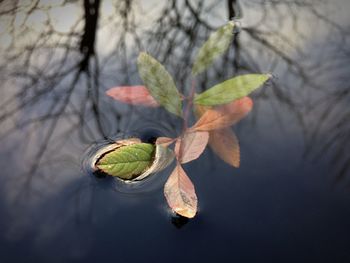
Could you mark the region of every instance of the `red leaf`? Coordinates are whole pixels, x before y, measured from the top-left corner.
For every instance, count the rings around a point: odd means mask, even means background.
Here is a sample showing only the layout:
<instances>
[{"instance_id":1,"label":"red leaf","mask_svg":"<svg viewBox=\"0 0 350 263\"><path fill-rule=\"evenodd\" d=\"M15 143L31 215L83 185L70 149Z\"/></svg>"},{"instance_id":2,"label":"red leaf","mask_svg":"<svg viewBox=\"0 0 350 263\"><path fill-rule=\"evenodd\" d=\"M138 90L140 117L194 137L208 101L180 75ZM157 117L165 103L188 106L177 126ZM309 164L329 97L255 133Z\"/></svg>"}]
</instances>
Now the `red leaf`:
<instances>
[{"instance_id":1,"label":"red leaf","mask_svg":"<svg viewBox=\"0 0 350 263\"><path fill-rule=\"evenodd\" d=\"M201 155L205 148L208 142L209 136L208 132L203 131L205 132L197 131L199 132L186 132L182 138L177 139L175 146L175 153L180 163L186 163L196 159Z\"/></svg>"},{"instance_id":2,"label":"red leaf","mask_svg":"<svg viewBox=\"0 0 350 263\"><path fill-rule=\"evenodd\" d=\"M233 166L238 168L240 164L240 149L238 140L236 136L233 131L229 128L223 128L225 129L215 130L210 132L209 142L210 146L215 153L224 161Z\"/></svg>"},{"instance_id":3,"label":"red leaf","mask_svg":"<svg viewBox=\"0 0 350 263\"><path fill-rule=\"evenodd\" d=\"M122 86L118 87L114 87L106 91L106 95L107 95L118 101L129 104L135 105L139 105L153 107L158 107L159 105L157 101L151 96L148 90L145 86Z\"/></svg>"},{"instance_id":4,"label":"red leaf","mask_svg":"<svg viewBox=\"0 0 350 263\"><path fill-rule=\"evenodd\" d=\"M248 97L244 97L234 101L228 104L221 106L209 109L205 112L197 122L190 130L203 131L209 131L213 130L220 129L230 126L236 123L244 117L251 111L253 104L252 100Z\"/></svg>"},{"instance_id":5,"label":"red leaf","mask_svg":"<svg viewBox=\"0 0 350 263\"><path fill-rule=\"evenodd\" d=\"M169 177L164 187L164 194L169 206L172 210L178 214L188 218L193 218L197 211L197 198L193 184L179 163L177 165Z\"/></svg>"}]
</instances>

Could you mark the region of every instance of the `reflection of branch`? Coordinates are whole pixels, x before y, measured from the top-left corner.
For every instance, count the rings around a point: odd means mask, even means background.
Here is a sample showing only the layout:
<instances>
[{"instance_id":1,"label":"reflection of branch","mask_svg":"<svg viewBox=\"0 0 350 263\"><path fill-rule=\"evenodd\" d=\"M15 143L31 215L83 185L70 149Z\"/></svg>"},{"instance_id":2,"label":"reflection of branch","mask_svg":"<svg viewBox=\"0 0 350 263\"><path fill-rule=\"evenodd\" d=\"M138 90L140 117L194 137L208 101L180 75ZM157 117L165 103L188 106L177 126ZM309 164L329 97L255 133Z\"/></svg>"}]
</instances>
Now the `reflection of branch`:
<instances>
[{"instance_id":1,"label":"reflection of branch","mask_svg":"<svg viewBox=\"0 0 350 263\"><path fill-rule=\"evenodd\" d=\"M46 24L48 30L41 32L38 36L40 40L33 43L34 44L24 46L24 52L10 52L8 55L9 61L23 59L24 63L23 70L17 71L16 75L31 81L25 85L15 94L0 105L2 112L0 116L0 123L12 118L19 113L26 112L28 118L21 123L17 123L4 134L3 133L2 139L17 129L21 129L39 123L42 127L47 126L39 145L38 150L33 159L33 163L25 179L25 187L29 192L32 179L37 169L41 166L43 157L50 146L50 142L53 138L59 124L63 117L68 118L85 114L74 109L71 113L67 111L68 106L75 108L71 102L73 95L76 91L84 73L89 78L91 77L89 63L91 56L96 58L95 68L99 67L94 48L97 25L99 1L92 2L88 0L84 2L86 11L85 18L85 32L82 36L80 44L80 50L82 57L79 62L69 66L73 54L76 53L76 49L69 45L70 39L79 36L74 30L79 22L72 27L73 31L66 34L58 32L57 34L50 22ZM47 105L45 114L30 118L29 110L40 106L44 100ZM37 53L43 50L47 53L46 59L41 68L32 64ZM92 89L87 89L86 93L90 94L88 97L93 101L93 107L95 112L99 112L99 106L95 100L96 96L90 93ZM98 94L98 81L99 71L97 70L94 75L95 80L93 84L94 93ZM56 34L56 44L49 44L48 38L53 34ZM64 83L74 74L68 89L65 89ZM28 17L33 10L39 8L37 4L32 7L27 15ZM56 50L62 50L60 57L55 55ZM56 63L51 63L57 56L60 60ZM61 42L61 38L65 38L65 43ZM14 104L19 98L20 104ZM81 104L85 105L89 102L85 101ZM100 123L98 115L95 119ZM103 133L102 128L99 132ZM83 116L80 120L84 120ZM14 12L18 9L13 9Z\"/></svg>"},{"instance_id":2,"label":"reflection of branch","mask_svg":"<svg viewBox=\"0 0 350 263\"><path fill-rule=\"evenodd\" d=\"M266 35L265 33L252 28L244 28L244 31L248 33L251 37L271 51L285 61L290 67L295 68L297 72L296 73L300 76L306 81L310 84L309 77L304 71L304 68L294 59L288 56L286 53L279 49L271 43L266 39L262 36Z\"/></svg>"},{"instance_id":3,"label":"reflection of branch","mask_svg":"<svg viewBox=\"0 0 350 263\"><path fill-rule=\"evenodd\" d=\"M91 56L95 55L95 42L97 26L98 21L99 13L100 0L84 0L85 22L84 32L81 39L80 46L79 48L81 53L84 54L85 59L83 61L82 59L81 68L83 70L85 70L88 65L89 60Z\"/></svg>"},{"instance_id":4,"label":"reflection of branch","mask_svg":"<svg viewBox=\"0 0 350 263\"><path fill-rule=\"evenodd\" d=\"M122 0L113 2L114 14L104 17L100 10L101 0L83 0L84 16L77 19L68 32L58 32L49 17L43 30L35 35L37 40L18 49L12 43L5 54L0 70L10 72L12 76L25 82L16 93L0 104L0 123L13 119L17 114L25 113L25 120L17 123L2 135L6 136L15 129L22 129L33 124L49 125L36 156L37 162L32 171L36 170L48 147L60 120L68 118L73 120L68 130L78 130L80 140L87 142L108 136L111 132L104 112L114 116L113 122L118 122L128 114L142 114L142 110L129 108L124 115L111 107L102 103L103 97L99 93L105 89L107 77L124 84L128 84L134 79L135 69L130 66L134 54L140 49L146 49L165 65L174 77L177 85L182 92L186 94L189 72L184 68L189 68L198 49L216 27L213 23L212 12L222 7L222 1L179 1L173 0L165 1L163 7L151 28L141 35L138 22L138 14L135 10L136 1ZM291 54L303 55L303 48L283 34L281 28L273 29L268 20L275 19L281 26L287 21L292 23L295 39L306 39L298 26L302 18L301 13L307 13L336 31L343 41L348 31L317 10L320 1L279 0L253 1L227 0L224 5L228 19L240 17L247 8L258 10L261 16L256 26L242 28L241 33L235 32L233 43L229 51L216 62L212 68L198 77L198 85L205 90L213 81L225 79L233 74L260 72L267 69L274 71L278 67L285 68L284 73L293 76L300 85L300 92L306 85L321 91L324 87L316 85L316 80L311 75L309 66ZM268 92L262 91L259 95L264 99L275 100L284 105L294 114L307 137L317 140L319 136L317 127L327 127L331 123L344 130L348 127L339 123L347 119L347 113L340 113L331 106L339 102L339 96L325 91L324 98L327 110L318 116L318 121L310 137L310 127L306 127L308 113L313 104L301 95L291 96L296 87L273 83ZM28 7L21 7L18 1L12 1L0 14L9 16L10 26L9 32L18 44L23 40L21 34L15 34L15 18L18 12L26 12L26 22L36 10L41 10L40 1L35 1ZM95 51L96 31L100 28L104 28L112 27L118 37L110 54L102 57ZM329 149L336 144L340 132L331 136L324 149ZM107 72L114 59L119 64L110 77ZM41 108L41 103L45 103L45 115L34 112ZM167 116L160 113L160 119L154 120L151 115L149 122L158 122ZM45 54L44 62L37 63L37 56ZM258 60L252 51L256 51L265 59ZM338 123L330 121L334 114L338 114ZM80 1L63 1L62 6L68 3L80 4ZM277 39L284 44L280 47L273 41ZM287 19L283 14L286 9L290 15ZM79 94L78 100L73 100L74 94ZM30 31L23 23L23 31ZM16 67L13 61L20 62ZM275 111L277 118L282 117ZM33 111L35 116L28 115ZM43 12L50 13L45 8ZM118 77L113 76L118 71Z\"/></svg>"},{"instance_id":5,"label":"reflection of branch","mask_svg":"<svg viewBox=\"0 0 350 263\"><path fill-rule=\"evenodd\" d=\"M203 9L203 2L201 1L200 0L196 9L192 6L189 0L185 0L185 5L191 13L196 21L197 23L202 25L208 29L210 30L214 30L215 28L212 26L208 24L208 22L200 18L200 15Z\"/></svg>"},{"instance_id":6,"label":"reflection of branch","mask_svg":"<svg viewBox=\"0 0 350 263\"><path fill-rule=\"evenodd\" d=\"M349 134L350 126L350 111L347 110L347 103L350 97L350 87L343 82L342 85L338 87L336 92L327 93L325 98L321 101L317 101L313 106L314 111L321 110L319 117L319 121L314 124L309 135L308 142L305 154L310 154L310 152L316 148L319 152L314 156L315 160L320 158L328 152L331 156L330 162L334 165L337 175L336 179L337 181L345 179L350 170L350 154L348 150L350 146L350 132Z\"/></svg>"},{"instance_id":7,"label":"reflection of branch","mask_svg":"<svg viewBox=\"0 0 350 263\"><path fill-rule=\"evenodd\" d=\"M242 17L243 14L242 13L241 8L238 1L236 0L227 0L228 18L231 19L238 18Z\"/></svg>"}]
</instances>

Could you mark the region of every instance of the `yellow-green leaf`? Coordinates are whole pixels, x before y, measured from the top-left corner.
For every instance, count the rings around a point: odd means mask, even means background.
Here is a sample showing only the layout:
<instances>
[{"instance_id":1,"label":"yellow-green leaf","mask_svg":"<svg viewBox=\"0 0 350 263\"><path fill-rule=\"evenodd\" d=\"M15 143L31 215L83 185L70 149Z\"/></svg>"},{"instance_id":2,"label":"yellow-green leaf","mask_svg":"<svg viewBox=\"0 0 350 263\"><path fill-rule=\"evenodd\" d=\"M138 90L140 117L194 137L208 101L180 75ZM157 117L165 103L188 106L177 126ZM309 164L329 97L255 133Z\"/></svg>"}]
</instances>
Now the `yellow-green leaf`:
<instances>
[{"instance_id":1,"label":"yellow-green leaf","mask_svg":"<svg viewBox=\"0 0 350 263\"><path fill-rule=\"evenodd\" d=\"M116 176L123 179L127 180L131 180L136 177L143 173L147 168L151 166L154 158L155 148L154 144L142 143L137 143L129 145L120 147L110 152L105 154L102 158L97 161L96 167L106 173L112 176Z\"/></svg>"},{"instance_id":2,"label":"yellow-green leaf","mask_svg":"<svg viewBox=\"0 0 350 263\"><path fill-rule=\"evenodd\" d=\"M182 104L181 97L170 74L167 71L158 61L148 54L142 51L137 60L139 73L145 85L150 92L153 98L162 106L167 110L172 113L178 116L182 117Z\"/></svg>"},{"instance_id":3,"label":"yellow-green leaf","mask_svg":"<svg viewBox=\"0 0 350 263\"><path fill-rule=\"evenodd\" d=\"M199 105L212 106L224 104L228 103L234 100L239 99L248 95L255 90L265 83L272 75L266 74L247 74L232 78L214 86L211 88L200 94L195 96L194 102Z\"/></svg>"},{"instance_id":4,"label":"yellow-green leaf","mask_svg":"<svg viewBox=\"0 0 350 263\"><path fill-rule=\"evenodd\" d=\"M228 48L232 40L233 36L233 32L234 24L232 20L230 22L223 26L218 29L218 30L211 34L209 38L199 50L192 69L192 75L196 75L200 73L206 69L217 57L225 52Z\"/></svg>"}]
</instances>

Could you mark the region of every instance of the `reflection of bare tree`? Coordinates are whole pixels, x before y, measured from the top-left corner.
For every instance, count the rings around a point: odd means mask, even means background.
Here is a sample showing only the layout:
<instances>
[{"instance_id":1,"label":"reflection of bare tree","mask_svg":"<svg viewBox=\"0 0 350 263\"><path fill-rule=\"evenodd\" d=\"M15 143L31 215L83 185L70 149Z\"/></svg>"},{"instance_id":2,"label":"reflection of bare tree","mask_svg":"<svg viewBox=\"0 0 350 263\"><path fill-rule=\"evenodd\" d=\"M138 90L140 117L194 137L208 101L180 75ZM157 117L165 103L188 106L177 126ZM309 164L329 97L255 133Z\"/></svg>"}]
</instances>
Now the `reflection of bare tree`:
<instances>
[{"instance_id":1,"label":"reflection of bare tree","mask_svg":"<svg viewBox=\"0 0 350 263\"><path fill-rule=\"evenodd\" d=\"M111 15L104 16L102 6L107 1L93 0L84 0L82 7L80 1L63 1L59 7L70 6L83 11L65 32L59 31L50 17L52 7L43 5L38 0L26 6L19 1L0 1L1 16L6 17L7 25L6 33L12 36L12 41L5 51L0 67L2 75L9 74L17 79L18 92L9 96L0 103L0 123L8 123L22 117L2 133L2 140L17 130L28 131L28 139L35 134L33 130L39 129L43 131L32 171L37 169L40 161L53 139L61 138L74 131L78 131L80 139L87 142L107 137L117 131L125 116L138 110L129 108L123 112L103 103L104 99L100 94L109 86L117 83L132 84L136 69L130 66L139 49L146 49L169 68L181 90L186 93L190 66L197 49L214 29L228 18L244 17L252 11L260 15L253 24L241 27L240 32L236 31L232 46L227 54L208 71L199 77L198 84L201 89L207 88L218 80L222 80L235 74L249 72L274 72L280 78L267 89L258 94L263 99L269 99L287 107L297 118L306 137L317 138L319 129L317 124L311 136L308 114L315 105L305 88L326 94L324 99L329 105L323 113L315 117L319 119L318 125L330 124L334 119L331 114L338 116L339 122L332 124L337 130L325 144L324 148L337 147L336 155L344 158L341 174L348 171L350 157L343 153L345 148L335 145L346 139L348 113L330 107L348 99L347 87L339 85L339 89L330 93L320 85L317 77L320 73L319 61L311 61L307 58L303 45L308 39L304 29L306 20L318 23L325 31L330 30L334 32L333 38L338 45L333 50L341 49L349 54L343 46L348 34L346 29L332 20L324 13L326 1L307 0L303 1L250 1L227 0L223 6L223 1L180 1L172 0L164 2L152 27L140 32L140 14L145 15L153 10L144 11L140 1L115 1ZM97 31L112 27L116 36L114 47L110 53L102 56L96 49ZM39 29L25 27L27 22L39 12L47 15ZM23 16L20 26L16 25L19 15ZM109 71L118 72L118 77L113 77ZM29 36L33 39L26 44L25 37ZM283 119L276 110L276 118ZM282 83L282 75L286 82ZM282 30L286 26L289 30ZM222 16L223 9L226 13Z\"/></svg>"},{"instance_id":2,"label":"reflection of bare tree","mask_svg":"<svg viewBox=\"0 0 350 263\"><path fill-rule=\"evenodd\" d=\"M103 137L105 133L101 123L98 100L98 58L94 48L98 17L99 1L84 1L84 16L78 19L67 34L57 32L48 17L45 29L38 34L36 42L23 46L23 50L14 50L17 52L10 52L4 63L15 60L24 60L24 66L14 68L14 77L22 78L28 82L21 87L19 91L2 104L0 119L1 123L24 113L24 120L13 125L3 134L2 139L4 139L18 129L28 131L28 140L34 136L36 129L44 130L41 138L30 170L25 178L25 185L29 186L35 173L43 158L58 130L65 136L75 129L80 130L82 140L86 137L85 133L93 137L93 131L85 124L86 112L91 111L94 117L97 129ZM85 100L81 107L74 103L76 94L79 90L79 84L85 80L88 87L82 95ZM38 0L26 13L25 21L37 10L41 8ZM12 17L16 17L21 7L17 6L7 10L6 14ZM37 59L41 52L46 52L43 65L37 65ZM60 126L67 120L73 124L62 130ZM14 49L16 38L14 31L13 41L8 50ZM77 51L73 41L80 38L80 43ZM80 37L79 28L80 23L84 24L83 33ZM18 104L12 106L16 100L20 100ZM15 25L11 26L15 31ZM52 39L56 40L52 44ZM83 131L80 127L85 127Z\"/></svg>"},{"instance_id":3,"label":"reflection of bare tree","mask_svg":"<svg viewBox=\"0 0 350 263\"><path fill-rule=\"evenodd\" d=\"M268 89L262 91L260 97L270 99L272 106L274 101L286 107L294 114L298 121L307 142L308 150L315 150L315 143L313 139L319 130L310 126L310 118L316 118L308 114L315 105L315 99L318 95L310 95L304 90L308 90L313 94L323 94L325 100L332 105L341 102L339 97L333 92L324 94L328 87L320 83L320 74L329 73L319 64L324 64L323 57L318 58L317 54L307 55L312 52L304 49L304 45L311 41L308 37L305 28L308 22L316 25L323 30L326 37L331 31L334 43L322 40L319 52L325 52L321 49L332 47L329 51L331 55L329 59L335 62L330 67L336 67L340 59L334 60L334 53L341 49L345 54L344 45L349 32L346 27L336 23L324 12L328 9L326 1L264 1L244 2L227 0L227 13L229 18L241 17L244 10L261 10L259 19L252 25L242 27L240 33L235 34L232 48L212 70L205 73L199 80L201 89L207 88L212 80L227 78L233 74L248 72L275 72L280 78ZM162 61L168 64L173 64L174 73L181 87L185 87L187 73L180 70L191 63L193 52L215 27L207 17L207 12L217 5L219 1L197 2L197 6L189 1L171 1L164 9L163 15L156 23L156 27L150 37L159 41L152 52L160 57ZM333 133L332 139L324 145L325 149L336 144L343 144L343 137ZM338 147L339 151L334 158L338 160L340 155L348 168L350 159L344 152L346 148ZM348 132L347 123L342 120L343 125L331 126L342 134ZM276 117L283 124L284 113L277 110L274 113ZM322 116L316 116L318 123L331 124ZM345 86L337 92L342 96L349 89ZM292 28L288 31L281 30L286 24ZM346 114L341 113L342 119L347 119ZM348 172L343 165L342 173ZM190 18L180 14L189 14ZM165 47L160 45L166 42ZM332 80L337 83L339 79ZM329 112L328 107L325 112Z\"/></svg>"},{"instance_id":4,"label":"reflection of bare tree","mask_svg":"<svg viewBox=\"0 0 350 263\"><path fill-rule=\"evenodd\" d=\"M350 129L350 113L348 106L350 99L350 92L348 68L350 50L346 50L347 47L342 47L336 51L332 50L328 53L329 61L335 61L338 67L336 79L331 81L328 87L324 91L324 95L314 102L310 111L311 116L317 114L317 119L312 121L314 122L308 140L308 152L316 147L318 154L313 158L317 159L322 158L325 154L336 169L337 181L347 179L350 169L350 154L348 150L350 146L349 141L350 137L349 133ZM325 66L325 72L332 72L333 63Z\"/></svg>"},{"instance_id":5,"label":"reflection of bare tree","mask_svg":"<svg viewBox=\"0 0 350 263\"><path fill-rule=\"evenodd\" d=\"M249 38L262 47L259 51L270 53L271 60L269 64L272 72L278 72L280 67L286 67L288 76L293 76L294 80L284 84L279 81L278 86L273 85L272 90L276 99L287 106L296 116L303 130L306 146L305 154L318 153L316 158L320 158L329 152L339 178L348 174L350 166L350 157L346 150L349 146L348 141L349 126L346 121L349 117L349 111L344 108L344 102L349 100L347 69L343 73L341 68L345 68L348 63L349 53L343 45L349 41L349 31L346 25L339 24L327 15L327 1L264 1L264 11L260 23L264 25L272 17L287 10L292 26L292 33L297 41L293 41L281 32L268 27L264 29L255 26L242 29L248 34ZM315 40L320 41L320 45L315 45L317 50L307 50L302 45L298 45L298 41L306 43L311 42L306 33L304 28L307 23L314 23L324 31L325 38ZM281 17L279 26L288 23L288 18ZM329 80L323 83L324 75ZM301 18L308 22L300 23ZM275 44L283 41L284 45ZM293 50L292 54L287 50Z\"/></svg>"}]
</instances>

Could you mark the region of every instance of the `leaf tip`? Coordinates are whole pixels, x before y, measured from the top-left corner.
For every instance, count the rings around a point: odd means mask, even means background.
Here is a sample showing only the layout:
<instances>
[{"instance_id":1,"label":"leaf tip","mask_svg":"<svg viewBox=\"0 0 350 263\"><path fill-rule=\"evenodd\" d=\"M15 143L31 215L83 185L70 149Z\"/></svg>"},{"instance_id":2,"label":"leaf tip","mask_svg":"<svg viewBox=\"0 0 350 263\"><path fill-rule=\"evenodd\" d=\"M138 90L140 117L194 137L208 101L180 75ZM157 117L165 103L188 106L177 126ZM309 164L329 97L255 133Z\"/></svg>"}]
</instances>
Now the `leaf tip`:
<instances>
[{"instance_id":1,"label":"leaf tip","mask_svg":"<svg viewBox=\"0 0 350 263\"><path fill-rule=\"evenodd\" d=\"M274 78L274 75L271 73L267 73L265 74L267 78L266 81L268 81Z\"/></svg>"},{"instance_id":2,"label":"leaf tip","mask_svg":"<svg viewBox=\"0 0 350 263\"><path fill-rule=\"evenodd\" d=\"M235 22L232 20L230 20L227 24L227 26L231 28L233 30L235 26Z\"/></svg>"},{"instance_id":3,"label":"leaf tip","mask_svg":"<svg viewBox=\"0 0 350 263\"><path fill-rule=\"evenodd\" d=\"M150 55L146 52L140 52L138 56L137 61L138 66L140 66L143 62L144 64L144 61L150 58Z\"/></svg>"},{"instance_id":4,"label":"leaf tip","mask_svg":"<svg viewBox=\"0 0 350 263\"><path fill-rule=\"evenodd\" d=\"M258 76L260 75L261 77L262 84L260 85L262 85L267 81L273 78L274 77L272 73L267 73L263 74L255 74Z\"/></svg>"},{"instance_id":5,"label":"leaf tip","mask_svg":"<svg viewBox=\"0 0 350 263\"><path fill-rule=\"evenodd\" d=\"M113 95L113 90L115 90L115 87L111 88L109 88L109 89L105 91L105 95L112 97L113 97L112 93Z\"/></svg>"},{"instance_id":6,"label":"leaf tip","mask_svg":"<svg viewBox=\"0 0 350 263\"><path fill-rule=\"evenodd\" d=\"M233 167L238 168L240 167L240 159L236 160L232 160L234 161L231 163Z\"/></svg>"},{"instance_id":7,"label":"leaf tip","mask_svg":"<svg viewBox=\"0 0 350 263\"><path fill-rule=\"evenodd\" d=\"M183 209L179 208L181 209L177 209L177 211L174 210L174 212L184 217L189 218L194 218L197 212L197 210L189 209Z\"/></svg>"},{"instance_id":8,"label":"leaf tip","mask_svg":"<svg viewBox=\"0 0 350 263\"><path fill-rule=\"evenodd\" d=\"M250 97L246 96L242 98L237 100L236 103L237 101L237 107L241 107L246 108L248 112L252 109L253 105L254 104L252 99Z\"/></svg>"},{"instance_id":9,"label":"leaf tip","mask_svg":"<svg viewBox=\"0 0 350 263\"><path fill-rule=\"evenodd\" d=\"M142 51L141 53L140 51L138 58L142 58L143 57L148 56L148 53L144 51Z\"/></svg>"}]
</instances>

